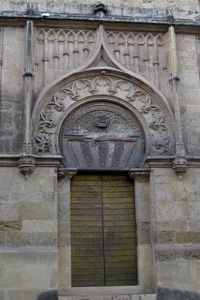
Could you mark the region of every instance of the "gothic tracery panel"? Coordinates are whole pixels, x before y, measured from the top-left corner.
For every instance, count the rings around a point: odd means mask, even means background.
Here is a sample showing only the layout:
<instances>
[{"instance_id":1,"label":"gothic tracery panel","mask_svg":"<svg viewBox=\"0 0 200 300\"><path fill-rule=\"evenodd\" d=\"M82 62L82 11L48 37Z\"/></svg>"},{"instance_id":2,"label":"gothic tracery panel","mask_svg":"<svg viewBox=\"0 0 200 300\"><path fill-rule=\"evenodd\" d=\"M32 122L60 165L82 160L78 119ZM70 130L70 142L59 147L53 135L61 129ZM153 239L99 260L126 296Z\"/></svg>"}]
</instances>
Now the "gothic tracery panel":
<instances>
[{"instance_id":1,"label":"gothic tracery panel","mask_svg":"<svg viewBox=\"0 0 200 300\"><path fill-rule=\"evenodd\" d=\"M44 84L52 81L64 73L70 70L75 69L86 61L94 49L96 41L96 32L92 30L81 30L53 29L43 28L37 30L36 36L35 57L35 88L37 92Z\"/></svg>"},{"instance_id":2,"label":"gothic tracery panel","mask_svg":"<svg viewBox=\"0 0 200 300\"><path fill-rule=\"evenodd\" d=\"M105 38L109 49L117 61L121 64L127 69L143 76L151 82L155 84L163 93L166 96L168 96L168 83L169 75L167 59L165 35L161 33L150 33L128 32L107 31Z\"/></svg>"}]
</instances>

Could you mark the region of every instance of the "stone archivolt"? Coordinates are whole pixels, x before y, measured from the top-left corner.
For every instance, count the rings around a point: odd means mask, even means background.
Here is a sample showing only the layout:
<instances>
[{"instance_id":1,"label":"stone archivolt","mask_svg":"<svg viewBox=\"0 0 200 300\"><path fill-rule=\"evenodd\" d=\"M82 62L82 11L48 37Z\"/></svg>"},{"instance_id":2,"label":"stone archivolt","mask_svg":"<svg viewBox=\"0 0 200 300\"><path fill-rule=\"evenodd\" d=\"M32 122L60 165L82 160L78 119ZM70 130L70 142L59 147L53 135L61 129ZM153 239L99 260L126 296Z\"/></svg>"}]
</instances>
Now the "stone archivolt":
<instances>
[{"instance_id":1,"label":"stone archivolt","mask_svg":"<svg viewBox=\"0 0 200 300\"><path fill-rule=\"evenodd\" d=\"M61 127L60 123L66 118L66 112L72 103L82 103L85 99L94 100L101 96L105 99L111 99L117 102L128 104L130 109L134 110L136 115L143 120L143 128L145 132L148 127L148 134L146 131L145 133L151 141L150 149L149 150L151 154L170 154L172 150L173 144L171 128L170 122L166 118L162 109L157 101L143 89L136 84L127 79L120 79L119 76L113 75L89 75L85 74L85 76L67 83L55 93L50 101L45 104L40 113L36 123L35 129L34 140L35 148L37 153L49 153L56 154L58 150L58 136L56 135L57 127ZM110 100L106 100L109 104Z\"/></svg>"}]
</instances>

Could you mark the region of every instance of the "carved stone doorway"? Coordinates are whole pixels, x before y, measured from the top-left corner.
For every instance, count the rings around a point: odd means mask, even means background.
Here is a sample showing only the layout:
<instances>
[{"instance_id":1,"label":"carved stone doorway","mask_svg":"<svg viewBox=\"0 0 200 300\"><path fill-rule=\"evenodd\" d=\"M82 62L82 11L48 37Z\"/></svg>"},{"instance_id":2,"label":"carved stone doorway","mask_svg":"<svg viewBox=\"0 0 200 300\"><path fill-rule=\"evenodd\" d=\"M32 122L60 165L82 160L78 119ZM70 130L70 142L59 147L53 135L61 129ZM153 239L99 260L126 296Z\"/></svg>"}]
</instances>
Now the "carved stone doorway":
<instances>
[{"instance_id":1,"label":"carved stone doorway","mask_svg":"<svg viewBox=\"0 0 200 300\"><path fill-rule=\"evenodd\" d=\"M143 293L150 293L154 291L153 280L152 276L153 270L153 261L151 241L149 237L150 227L150 212L148 172L139 172L142 166L145 158L145 136L140 122L134 113L125 106L114 101L100 98L102 99L87 101L87 99L69 112L64 120L60 130L59 140L60 144L60 150L63 157L63 179L59 181L58 190L58 208L59 214L58 225L59 237L58 241L59 249L59 294L64 296L58 299L66 299L70 296L80 297L84 295L90 299L90 295L113 295L122 294L127 295ZM121 284L105 284L105 278L103 278L103 284L89 283L85 284L78 279L84 278L84 271L79 277L79 272L73 271L77 268L81 268L81 264L75 264L78 260L79 246L77 242L74 247L74 238L76 236L78 228L82 230L81 225L72 221L80 207L88 212L93 206L90 199L88 197L87 206L80 195L79 199L73 198L74 189L73 185L76 181L72 177L93 174L91 178L101 177L105 174L114 180L115 176L121 174L122 177L126 177L131 169L138 169L136 178L133 173L134 182L128 180L132 195L132 203L136 210L132 214L132 220L133 224L129 225L131 234L135 233L135 248L130 250L135 258L134 265L135 272L130 282L127 281ZM125 209L125 198L122 194L116 202L122 201L122 205L121 209ZM100 197L101 202L96 205L102 210L104 198ZM87 235L85 228L78 238L81 244L80 237ZM103 267L104 271L102 276L105 277L105 264ZM77 187L77 194L81 192ZM80 259L84 263L84 256ZM94 191L98 195L98 189ZM136 225L137 227L137 238L136 235ZM101 243L105 243L105 240L101 241ZM101 188L101 193L104 192Z\"/></svg>"}]
</instances>

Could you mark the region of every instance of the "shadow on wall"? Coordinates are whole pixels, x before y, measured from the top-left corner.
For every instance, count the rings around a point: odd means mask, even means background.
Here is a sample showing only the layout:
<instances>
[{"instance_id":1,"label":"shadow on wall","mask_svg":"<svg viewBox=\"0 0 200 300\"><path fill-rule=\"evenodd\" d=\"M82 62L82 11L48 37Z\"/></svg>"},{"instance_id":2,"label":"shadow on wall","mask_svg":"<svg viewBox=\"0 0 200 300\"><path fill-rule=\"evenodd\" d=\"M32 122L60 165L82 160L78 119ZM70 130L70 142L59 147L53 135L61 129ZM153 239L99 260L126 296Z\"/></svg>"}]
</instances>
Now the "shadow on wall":
<instances>
[{"instance_id":1,"label":"shadow on wall","mask_svg":"<svg viewBox=\"0 0 200 300\"><path fill-rule=\"evenodd\" d=\"M165 288L160 288L158 289L157 300L200 300L200 294L198 293L191 292L187 291L173 290Z\"/></svg>"},{"instance_id":2,"label":"shadow on wall","mask_svg":"<svg viewBox=\"0 0 200 300\"><path fill-rule=\"evenodd\" d=\"M37 300L58 300L58 295L56 290L52 291L50 291L42 293L37 297Z\"/></svg>"}]
</instances>

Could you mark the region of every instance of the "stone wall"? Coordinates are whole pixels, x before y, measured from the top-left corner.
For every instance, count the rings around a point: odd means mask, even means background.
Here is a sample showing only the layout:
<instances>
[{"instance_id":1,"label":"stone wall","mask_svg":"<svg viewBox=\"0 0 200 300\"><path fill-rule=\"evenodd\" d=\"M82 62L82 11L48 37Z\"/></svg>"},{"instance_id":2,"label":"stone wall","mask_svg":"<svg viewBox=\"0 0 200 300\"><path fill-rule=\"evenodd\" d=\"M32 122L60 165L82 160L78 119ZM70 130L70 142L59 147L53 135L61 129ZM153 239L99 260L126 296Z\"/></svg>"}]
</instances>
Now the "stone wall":
<instances>
[{"instance_id":1,"label":"stone wall","mask_svg":"<svg viewBox=\"0 0 200 300\"><path fill-rule=\"evenodd\" d=\"M100 300L134 300L143 299L154 300L157 287L185 290L200 292L200 202L200 153L199 140L200 85L199 81L200 59L199 25L197 21L193 26L185 21L198 17L199 9L198 1L155 1L139 1L106 1L109 17L116 16L130 17L143 16L142 24L113 22L107 22L94 14L95 1L76 1L64 3L56 1L50 3L39 1L33 5L33 15L29 14L31 21L27 19L27 3L15 1L10 2L0 1L0 92L1 96L0 109L0 277L0 300L38 300L49 297L56 298L58 293L59 300L79 300L83 299ZM135 183L136 211L136 219L138 227L138 249L139 285L134 287L85 290L71 288L70 251L70 180L77 170L68 170L66 176L60 150L59 131L68 114L81 104L89 102L102 101L102 99L126 109L136 117L145 136L144 141L145 145L144 156L130 173ZM174 9L173 14L177 17L175 26L169 19L164 25L161 21L166 15L166 9ZM84 21L67 21L62 13L75 14L83 17ZM46 19L37 12L59 13L53 17L61 20ZM148 25L143 22L146 17L161 17L160 21L152 19ZM184 27L177 23L184 16ZM97 18L94 23L89 17Z\"/></svg>"},{"instance_id":2,"label":"stone wall","mask_svg":"<svg viewBox=\"0 0 200 300\"><path fill-rule=\"evenodd\" d=\"M0 238L1 242L0 251L0 269L1 279L0 281L1 299L35 300L41 292L57 288L57 210L55 190L55 174L54 169L48 168L38 168L28 182L24 180L23 175L19 176L18 169L11 167L0 167L1 189L0 212Z\"/></svg>"}]
</instances>

